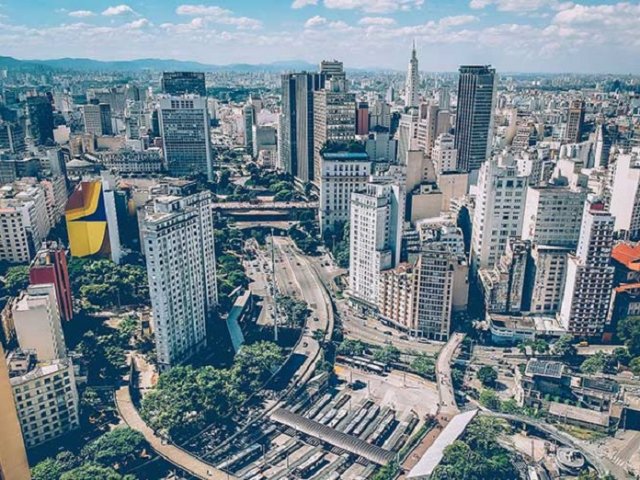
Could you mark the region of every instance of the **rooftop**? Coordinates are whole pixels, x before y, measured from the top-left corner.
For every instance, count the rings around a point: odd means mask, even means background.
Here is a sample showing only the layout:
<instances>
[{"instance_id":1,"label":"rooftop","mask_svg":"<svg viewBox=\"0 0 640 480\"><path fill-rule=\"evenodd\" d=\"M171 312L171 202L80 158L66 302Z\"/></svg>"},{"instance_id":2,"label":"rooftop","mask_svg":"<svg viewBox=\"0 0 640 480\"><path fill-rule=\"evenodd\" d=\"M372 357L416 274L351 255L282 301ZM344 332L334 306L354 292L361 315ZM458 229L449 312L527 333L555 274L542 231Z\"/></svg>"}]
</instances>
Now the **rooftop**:
<instances>
[{"instance_id":1,"label":"rooftop","mask_svg":"<svg viewBox=\"0 0 640 480\"><path fill-rule=\"evenodd\" d=\"M555 378L561 378L564 368L564 364L560 362L531 359L528 363L526 367L525 373L530 376L539 376Z\"/></svg>"},{"instance_id":2,"label":"rooftop","mask_svg":"<svg viewBox=\"0 0 640 480\"><path fill-rule=\"evenodd\" d=\"M549 414L569 420L574 420L586 423L603 427L608 427L610 417L608 413L604 412L599 412L592 410L556 402L550 402L549 410Z\"/></svg>"},{"instance_id":3,"label":"rooftop","mask_svg":"<svg viewBox=\"0 0 640 480\"><path fill-rule=\"evenodd\" d=\"M612 249L612 258L630 270L636 271L640 271L640 244L619 243Z\"/></svg>"}]
</instances>

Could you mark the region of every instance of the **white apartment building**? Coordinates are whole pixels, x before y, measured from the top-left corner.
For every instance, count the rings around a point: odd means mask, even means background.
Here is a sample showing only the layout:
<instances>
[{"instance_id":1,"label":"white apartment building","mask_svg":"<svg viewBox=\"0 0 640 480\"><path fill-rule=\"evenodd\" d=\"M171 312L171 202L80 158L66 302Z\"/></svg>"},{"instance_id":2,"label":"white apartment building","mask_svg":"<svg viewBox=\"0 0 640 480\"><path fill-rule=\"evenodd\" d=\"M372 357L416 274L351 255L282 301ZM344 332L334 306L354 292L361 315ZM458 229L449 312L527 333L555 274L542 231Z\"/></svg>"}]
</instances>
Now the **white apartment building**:
<instances>
[{"instance_id":1,"label":"white apartment building","mask_svg":"<svg viewBox=\"0 0 640 480\"><path fill-rule=\"evenodd\" d=\"M381 272L378 281L378 299L377 304L379 317L383 320L391 323L395 326L405 331L415 330L414 323L415 316L414 312L417 275L415 271L415 266L409 263L402 263L395 268Z\"/></svg>"},{"instance_id":2,"label":"white apartment building","mask_svg":"<svg viewBox=\"0 0 640 480\"><path fill-rule=\"evenodd\" d=\"M166 369L185 360L206 344L206 322L208 314L217 303L217 293L212 208L212 197L209 191L183 197L169 195L155 198L152 212L147 213L142 225L142 234L145 247L146 259L153 314L155 341L158 360L161 369Z\"/></svg>"},{"instance_id":3,"label":"white apartment building","mask_svg":"<svg viewBox=\"0 0 640 480\"><path fill-rule=\"evenodd\" d=\"M351 193L350 218L350 246L349 289L352 300L363 303L373 308L378 304L378 283L380 272L393 268L398 264L400 256L404 210L404 189L402 184L389 182L373 183L366 184L364 191Z\"/></svg>"},{"instance_id":4,"label":"white apartment building","mask_svg":"<svg viewBox=\"0 0 640 480\"><path fill-rule=\"evenodd\" d=\"M29 229L28 214L28 210L25 212L23 205L0 200L0 261L12 263L28 263L35 252Z\"/></svg>"},{"instance_id":5,"label":"white apartment building","mask_svg":"<svg viewBox=\"0 0 640 480\"><path fill-rule=\"evenodd\" d=\"M587 196L586 189L573 189L567 186L555 185L546 185L544 186L528 186L523 218L522 239L531 241L539 245L545 245L575 248L579 240L583 209Z\"/></svg>"},{"instance_id":6,"label":"white apartment building","mask_svg":"<svg viewBox=\"0 0 640 480\"><path fill-rule=\"evenodd\" d=\"M319 220L321 231L324 235L326 228L333 228L337 222L346 222L349 218L351 194L356 191L364 189L372 172L371 164L366 153L324 153L322 161L322 171L320 179L320 199Z\"/></svg>"},{"instance_id":7,"label":"white apartment building","mask_svg":"<svg viewBox=\"0 0 640 480\"><path fill-rule=\"evenodd\" d=\"M586 337L590 337L602 334L605 326L609 321L608 316L613 283L614 267L610 263L615 218L606 209L602 202L589 200L585 203L579 240L576 255L569 255L565 285L561 307L558 316L560 324L572 334Z\"/></svg>"},{"instance_id":8,"label":"white apartment building","mask_svg":"<svg viewBox=\"0 0 640 480\"><path fill-rule=\"evenodd\" d=\"M61 359L40 363L36 363L31 354L25 354L13 352L8 358L10 379L17 411L26 447L30 448L35 447L76 429L79 427L79 398L71 359Z\"/></svg>"},{"instance_id":9,"label":"white apartment building","mask_svg":"<svg viewBox=\"0 0 640 480\"><path fill-rule=\"evenodd\" d=\"M634 241L640 240L640 147L635 147L629 152L618 152L610 166L611 175L609 192L610 202L610 212L615 218L615 230L624 238Z\"/></svg>"},{"instance_id":10,"label":"white apartment building","mask_svg":"<svg viewBox=\"0 0 640 480\"><path fill-rule=\"evenodd\" d=\"M12 303L12 317L18 343L22 350L35 352L39 361L44 362L65 358L67 354L59 309L56 297L54 284L41 284L39 285L31 285Z\"/></svg>"},{"instance_id":11,"label":"white apartment building","mask_svg":"<svg viewBox=\"0 0 640 480\"><path fill-rule=\"evenodd\" d=\"M484 162L480 168L473 221L471 247L471 260L475 273L481 268L492 268L504 254L509 237L521 237L527 182L527 177L519 174L516 165L512 156L508 154L500 154Z\"/></svg>"},{"instance_id":12,"label":"white apartment building","mask_svg":"<svg viewBox=\"0 0 640 480\"><path fill-rule=\"evenodd\" d=\"M453 135L445 133L437 137L431 152L431 158L434 164L435 170L437 175L440 175L444 173L457 171L457 150L455 147L455 140Z\"/></svg>"}]
</instances>

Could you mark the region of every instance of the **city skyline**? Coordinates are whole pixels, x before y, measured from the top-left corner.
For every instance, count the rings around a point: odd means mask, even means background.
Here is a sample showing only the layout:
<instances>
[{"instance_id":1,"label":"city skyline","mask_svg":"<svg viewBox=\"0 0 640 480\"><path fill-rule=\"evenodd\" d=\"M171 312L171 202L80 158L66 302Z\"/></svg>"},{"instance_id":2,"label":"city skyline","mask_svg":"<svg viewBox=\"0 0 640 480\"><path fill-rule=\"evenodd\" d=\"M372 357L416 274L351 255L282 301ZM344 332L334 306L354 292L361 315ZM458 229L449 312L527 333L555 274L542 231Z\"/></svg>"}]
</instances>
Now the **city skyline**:
<instances>
[{"instance_id":1,"label":"city skyline","mask_svg":"<svg viewBox=\"0 0 640 480\"><path fill-rule=\"evenodd\" d=\"M227 1L187 3L177 0L150 3L145 0L136 0L121 4L110 1L85 2L66 0L54 6L40 0L30 3L28 7L15 0L8 0L0 6L0 42L4 47L1 54L23 59L45 59L67 57L84 57L102 60L127 60L143 58L175 58L219 65L238 63L257 64L297 60L315 63L322 58L337 58L354 68L382 68L400 70L406 69L406 53L415 39L422 71L455 71L460 64L491 64L500 72L639 73L640 67L634 60L640 52L640 43L634 35L635 20L640 13L640 3L596 0L577 3L554 0L456 0L451 2L414 0L277 0L269 10L252 1L238 3Z\"/></svg>"}]
</instances>

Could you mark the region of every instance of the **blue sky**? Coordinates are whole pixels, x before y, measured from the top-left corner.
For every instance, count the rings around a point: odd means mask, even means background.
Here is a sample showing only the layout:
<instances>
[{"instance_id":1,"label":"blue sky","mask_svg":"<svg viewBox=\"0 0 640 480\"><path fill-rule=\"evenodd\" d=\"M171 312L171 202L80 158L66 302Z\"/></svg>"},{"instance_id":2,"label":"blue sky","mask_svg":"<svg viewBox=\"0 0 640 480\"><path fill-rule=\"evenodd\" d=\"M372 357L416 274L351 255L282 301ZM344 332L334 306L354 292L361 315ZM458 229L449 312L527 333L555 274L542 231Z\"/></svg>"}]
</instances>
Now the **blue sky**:
<instances>
[{"instance_id":1,"label":"blue sky","mask_svg":"<svg viewBox=\"0 0 640 480\"><path fill-rule=\"evenodd\" d=\"M286 60L304 60L316 62L323 58L338 58L351 67L405 68L412 39L417 41L421 71L453 71L462 63L491 63L502 72L591 72L640 73L640 1L583 0L579 3L561 0L233 0L206 1L162 0L128 0L124 3L100 0L0 0L0 54L24 58L86 57L107 60L157 57L191 60L217 64L240 63L263 63Z\"/></svg>"}]
</instances>

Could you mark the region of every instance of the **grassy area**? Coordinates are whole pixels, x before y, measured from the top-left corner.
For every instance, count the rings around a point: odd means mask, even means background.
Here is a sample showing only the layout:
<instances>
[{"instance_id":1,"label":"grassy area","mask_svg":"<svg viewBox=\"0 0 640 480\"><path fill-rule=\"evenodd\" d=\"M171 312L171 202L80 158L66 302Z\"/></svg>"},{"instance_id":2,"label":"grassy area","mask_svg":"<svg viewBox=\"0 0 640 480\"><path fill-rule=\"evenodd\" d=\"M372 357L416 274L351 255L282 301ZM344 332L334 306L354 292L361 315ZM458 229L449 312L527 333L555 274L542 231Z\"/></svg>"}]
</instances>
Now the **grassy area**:
<instances>
[{"instance_id":1,"label":"grassy area","mask_svg":"<svg viewBox=\"0 0 640 480\"><path fill-rule=\"evenodd\" d=\"M607 435L605 433L577 426L561 424L556 424L556 426L559 430L563 431L580 440L587 441L595 441L606 437Z\"/></svg>"}]
</instances>

